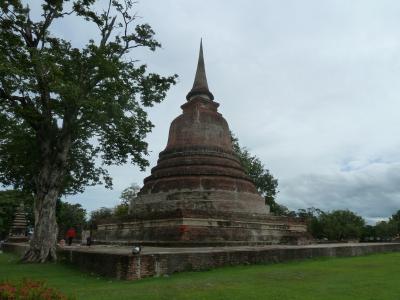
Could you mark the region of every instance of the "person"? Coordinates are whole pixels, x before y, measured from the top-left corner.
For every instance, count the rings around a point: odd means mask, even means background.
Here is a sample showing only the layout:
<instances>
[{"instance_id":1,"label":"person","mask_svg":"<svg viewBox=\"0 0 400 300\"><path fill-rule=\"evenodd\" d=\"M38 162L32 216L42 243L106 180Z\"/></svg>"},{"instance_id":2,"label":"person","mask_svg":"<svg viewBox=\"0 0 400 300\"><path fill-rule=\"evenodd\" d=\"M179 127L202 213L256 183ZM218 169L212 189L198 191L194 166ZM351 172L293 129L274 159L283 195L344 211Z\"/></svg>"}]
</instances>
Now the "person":
<instances>
[{"instance_id":1,"label":"person","mask_svg":"<svg viewBox=\"0 0 400 300\"><path fill-rule=\"evenodd\" d=\"M73 240L76 236L76 233L75 228L71 227L72 228L68 229L67 234L68 246L71 246Z\"/></svg>"},{"instance_id":2,"label":"person","mask_svg":"<svg viewBox=\"0 0 400 300\"><path fill-rule=\"evenodd\" d=\"M63 239L61 239L59 243L59 245L62 249L65 245L65 240Z\"/></svg>"},{"instance_id":3,"label":"person","mask_svg":"<svg viewBox=\"0 0 400 300\"><path fill-rule=\"evenodd\" d=\"M92 243L91 236L88 236L86 239L86 244L89 248L90 247Z\"/></svg>"}]
</instances>

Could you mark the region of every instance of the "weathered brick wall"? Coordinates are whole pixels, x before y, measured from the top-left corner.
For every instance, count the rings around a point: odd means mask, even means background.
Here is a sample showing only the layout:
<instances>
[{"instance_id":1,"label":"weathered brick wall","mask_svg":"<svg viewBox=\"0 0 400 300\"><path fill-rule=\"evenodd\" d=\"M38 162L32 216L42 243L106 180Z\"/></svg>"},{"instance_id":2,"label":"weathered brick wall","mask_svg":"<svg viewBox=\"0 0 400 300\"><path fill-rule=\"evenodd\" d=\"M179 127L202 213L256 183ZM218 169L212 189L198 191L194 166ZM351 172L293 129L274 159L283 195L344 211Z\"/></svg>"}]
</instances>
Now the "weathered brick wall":
<instances>
[{"instance_id":1,"label":"weathered brick wall","mask_svg":"<svg viewBox=\"0 0 400 300\"><path fill-rule=\"evenodd\" d=\"M129 279L133 278L132 272L136 271L134 264L135 257L124 255L113 254L93 252L80 251L72 250L64 250L59 252L59 259L65 262L69 262L75 265L80 269L84 271L93 272L100 275L110 277L121 279Z\"/></svg>"},{"instance_id":2,"label":"weathered brick wall","mask_svg":"<svg viewBox=\"0 0 400 300\"><path fill-rule=\"evenodd\" d=\"M102 253L93 249L89 251L83 250L60 250L58 253L60 260L73 264L83 271L92 272L104 276L129 280L136 280L141 278L171 274L176 272L205 270L223 266L266 263L273 263L296 260L300 260L319 257L334 257L357 256L375 253L400 251L400 243L392 243L380 244L341 245L326 245L309 247L305 246L272 248L255 248L247 250L236 250L227 248L226 251L217 251L205 253L199 253L194 251L193 253L178 253L134 255L107 253ZM15 253L21 255L27 250L28 244L6 243L2 247L2 251Z\"/></svg>"},{"instance_id":3,"label":"weathered brick wall","mask_svg":"<svg viewBox=\"0 0 400 300\"><path fill-rule=\"evenodd\" d=\"M104 253L94 251L78 250L60 250L58 253L60 260L73 264L83 271L92 272L104 276L129 280L135 280L147 277L160 276L166 274L171 274L177 272L206 270L222 266L267 263L273 263L321 257L334 257L357 256L375 253L400 251L400 243L378 244L340 245L305 247L267 248L260 249L255 248L247 250L234 250L229 248L225 251L220 251L204 253L180 253L135 255ZM2 251L15 253L21 255L27 250L28 244L6 243L2 247Z\"/></svg>"},{"instance_id":4,"label":"weathered brick wall","mask_svg":"<svg viewBox=\"0 0 400 300\"><path fill-rule=\"evenodd\" d=\"M203 253L181 253L159 254L129 255L120 255L108 253L98 253L79 251L64 250L60 255L66 260L84 270L94 272L102 275L121 279L134 280L147 277L158 276L166 274L171 274L176 272L205 270L223 266L266 263L272 263L321 257L332 257L355 256L384 252L400 251L400 244L380 244L364 245L362 244L353 246L345 245L306 247L297 247L261 249L240 250L240 251L231 250Z\"/></svg>"},{"instance_id":5,"label":"weathered brick wall","mask_svg":"<svg viewBox=\"0 0 400 300\"><path fill-rule=\"evenodd\" d=\"M170 218L160 218L156 220L136 220L111 224L99 224L97 230L92 231L92 238L95 244L100 244L111 243L134 244L139 241L143 245L150 245L155 244L159 246L192 247L203 246L225 246L248 245L295 244L302 244L309 243L310 237L307 231L305 223L300 220L282 217L262 216L264 215L243 217L243 214L229 216L221 217L213 217L209 216L185 218L180 217Z\"/></svg>"},{"instance_id":6,"label":"weathered brick wall","mask_svg":"<svg viewBox=\"0 0 400 300\"><path fill-rule=\"evenodd\" d=\"M29 249L29 245L26 243L9 243L7 242L2 244L1 249L2 251L10 253L14 253L20 256L21 256Z\"/></svg>"}]
</instances>

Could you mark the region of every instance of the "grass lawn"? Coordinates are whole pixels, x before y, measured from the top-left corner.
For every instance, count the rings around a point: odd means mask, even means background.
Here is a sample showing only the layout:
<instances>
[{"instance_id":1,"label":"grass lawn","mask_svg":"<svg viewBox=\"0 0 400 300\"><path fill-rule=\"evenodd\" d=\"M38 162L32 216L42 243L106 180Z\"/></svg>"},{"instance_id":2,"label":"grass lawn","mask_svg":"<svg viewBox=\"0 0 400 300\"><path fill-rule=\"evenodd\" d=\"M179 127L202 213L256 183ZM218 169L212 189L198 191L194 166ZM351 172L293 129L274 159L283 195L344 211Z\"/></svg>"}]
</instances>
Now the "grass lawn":
<instances>
[{"instance_id":1,"label":"grass lawn","mask_svg":"<svg viewBox=\"0 0 400 300\"><path fill-rule=\"evenodd\" d=\"M9 254L0 254L0 280L15 280L23 278L28 278L44 280L51 286L62 290L65 294L74 295L79 299L164 299L168 300L179 299L277 299L281 300L290 299L316 299L320 300L339 299L343 300L348 299L400 299L400 253L389 253L350 258L317 259L308 261L284 263L272 265L264 265L229 267L203 272L192 272L176 274L169 277L145 279L140 281L132 282L103 278L80 272L72 267L60 264L33 264L27 265L17 263L17 257Z\"/></svg>"}]
</instances>

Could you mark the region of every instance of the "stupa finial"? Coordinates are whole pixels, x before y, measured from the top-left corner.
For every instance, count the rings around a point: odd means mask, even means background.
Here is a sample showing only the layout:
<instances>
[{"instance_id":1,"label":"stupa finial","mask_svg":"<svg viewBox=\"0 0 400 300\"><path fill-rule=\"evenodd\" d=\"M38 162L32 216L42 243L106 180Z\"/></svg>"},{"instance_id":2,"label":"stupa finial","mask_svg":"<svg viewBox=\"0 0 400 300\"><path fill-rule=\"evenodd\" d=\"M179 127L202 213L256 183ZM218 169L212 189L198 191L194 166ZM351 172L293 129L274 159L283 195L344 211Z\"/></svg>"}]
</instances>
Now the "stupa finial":
<instances>
[{"instance_id":1,"label":"stupa finial","mask_svg":"<svg viewBox=\"0 0 400 300\"><path fill-rule=\"evenodd\" d=\"M213 94L209 91L208 87L204 61L203 52L202 40L201 38L198 63L196 72L193 86L191 90L186 97L188 101L192 99L194 96L201 96L208 99L209 100L213 100L214 98Z\"/></svg>"}]
</instances>

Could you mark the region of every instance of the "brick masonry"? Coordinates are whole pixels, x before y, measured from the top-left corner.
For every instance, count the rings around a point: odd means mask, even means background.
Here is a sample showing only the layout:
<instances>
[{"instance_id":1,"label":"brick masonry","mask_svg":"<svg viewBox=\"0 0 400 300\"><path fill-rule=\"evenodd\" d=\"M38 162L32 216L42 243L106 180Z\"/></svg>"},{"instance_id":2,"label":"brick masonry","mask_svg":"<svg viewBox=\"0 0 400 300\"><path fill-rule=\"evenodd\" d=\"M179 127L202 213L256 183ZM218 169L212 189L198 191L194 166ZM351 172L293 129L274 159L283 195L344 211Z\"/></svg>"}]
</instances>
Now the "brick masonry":
<instances>
[{"instance_id":1,"label":"brick masonry","mask_svg":"<svg viewBox=\"0 0 400 300\"><path fill-rule=\"evenodd\" d=\"M183 112L171 123L167 146L159 155L158 163L151 171L151 175L144 180L144 185L137 197L131 200L130 215L123 220L103 220L92 234L92 238L95 243L140 243L144 245L154 244L174 246L187 245L195 246L224 245L229 246L239 244L247 245L262 244L305 244L309 239L303 220L272 216L264 199L258 192L253 182L247 175L239 159L233 150L230 131L227 122L217 109L220 104L200 96L193 96L191 100L182 105Z\"/></svg>"},{"instance_id":2,"label":"brick masonry","mask_svg":"<svg viewBox=\"0 0 400 300\"><path fill-rule=\"evenodd\" d=\"M277 218L270 214L269 206L265 204L265 200L259 193L253 181L248 175L233 147L231 134L228 123L218 110L219 105L208 88L202 51L201 49L193 87L186 97L187 101L181 107L183 112L171 122L167 145L159 154L157 165L151 169L151 173L144 181L144 185L136 197L131 200L129 215L123 220L104 220L92 233L92 239L96 244L113 243L139 243L143 245L196 246L222 245L229 246L240 244L244 245L275 244L306 244L310 237L306 230L306 224L302 221L283 217Z\"/></svg>"},{"instance_id":3,"label":"brick masonry","mask_svg":"<svg viewBox=\"0 0 400 300\"><path fill-rule=\"evenodd\" d=\"M78 266L83 270L90 271L106 276L129 280L135 280L148 277L156 277L177 272L206 270L218 267L251 264L264 264L307 259L321 257L334 257L357 256L375 253L400 251L400 243L388 243L386 244L346 244L299 246L263 247L239 247L231 249L220 249L200 252L193 248L193 252L161 253L153 253L137 255L105 253L97 253L75 250L66 250L62 252L62 257L67 261Z\"/></svg>"},{"instance_id":4,"label":"brick masonry","mask_svg":"<svg viewBox=\"0 0 400 300\"><path fill-rule=\"evenodd\" d=\"M164 248L150 247L139 255L133 255L129 253L130 247L111 247L99 246L98 248L76 247L60 249L58 253L60 260L74 265L83 271L92 272L104 276L127 280L135 280L148 277L156 277L177 272L206 270L218 267L253 264L264 264L324 257L343 257L357 256L376 253L400 251L400 243L355 243L351 244L336 244L292 246L230 247L188 248ZM5 243L2 250L22 254L28 245Z\"/></svg>"}]
</instances>

